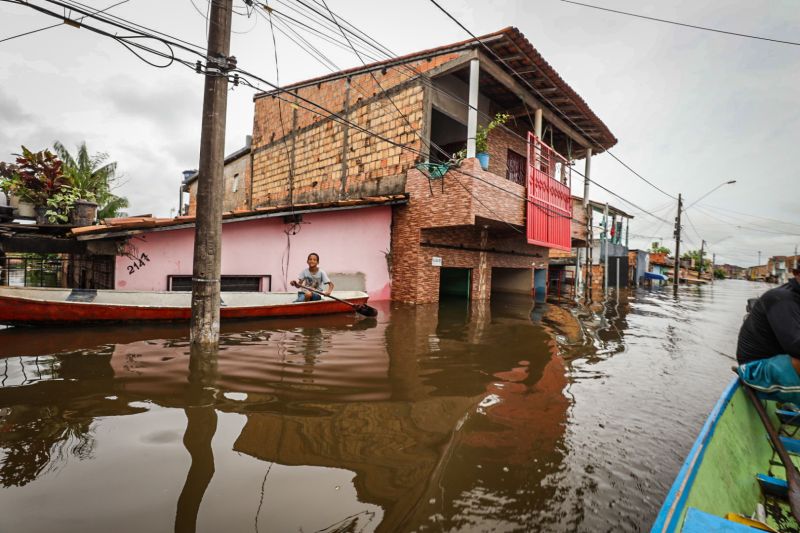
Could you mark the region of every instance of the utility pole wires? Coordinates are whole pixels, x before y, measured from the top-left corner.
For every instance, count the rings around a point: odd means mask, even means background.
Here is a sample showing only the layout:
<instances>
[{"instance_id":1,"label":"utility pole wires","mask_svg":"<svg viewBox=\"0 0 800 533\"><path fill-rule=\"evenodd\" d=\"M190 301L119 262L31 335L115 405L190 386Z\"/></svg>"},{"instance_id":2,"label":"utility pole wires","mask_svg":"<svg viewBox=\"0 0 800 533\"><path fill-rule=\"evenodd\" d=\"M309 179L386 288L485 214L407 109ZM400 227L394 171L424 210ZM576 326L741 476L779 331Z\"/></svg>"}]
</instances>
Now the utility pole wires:
<instances>
[{"instance_id":1,"label":"utility pole wires","mask_svg":"<svg viewBox=\"0 0 800 533\"><path fill-rule=\"evenodd\" d=\"M681 227L682 196L679 192L678 199L678 204L677 215L675 219L675 229L674 233L675 239L675 254L674 277L674 295L677 296L680 279L680 249Z\"/></svg>"},{"instance_id":2,"label":"utility pole wires","mask_svg":"<svg viewBox=\"0 0 800 533\"><path fill-rule=\"evenodd\" d=\"M220 327L220 296L222 212L225 129L226 123L228 72L236 62L229 57L230 47L233 0L210 0L209 29L201 135L192 285L192 313L190 333L191 348L212 349L218 347Z\"/></svg>"}]
</instances>

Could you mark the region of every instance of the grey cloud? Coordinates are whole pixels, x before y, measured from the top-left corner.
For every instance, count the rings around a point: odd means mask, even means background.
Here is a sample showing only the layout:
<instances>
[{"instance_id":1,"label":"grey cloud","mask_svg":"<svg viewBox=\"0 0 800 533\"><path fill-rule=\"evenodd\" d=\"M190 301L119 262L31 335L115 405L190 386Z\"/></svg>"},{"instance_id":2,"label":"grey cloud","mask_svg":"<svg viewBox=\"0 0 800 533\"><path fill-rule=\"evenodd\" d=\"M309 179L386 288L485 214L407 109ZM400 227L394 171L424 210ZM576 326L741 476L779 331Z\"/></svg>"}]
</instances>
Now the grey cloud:
<instances>
[{"instance_id":1,"label":"grey cloud","mask_svg":"<svg viewBox=\"0 0 800 533\"><path fill-rule=\"evenodd\" d=\"M147 121L160 128L170 131L180 130L190 125L199 127L202 105L202 88L198 86L189 88L185 85L161 86L155 88L145 87L130 78L115 77L108 81L103 88L102 94L114 111L133 119Z\"/></svg>"},{"instance_id":2,"label":"grey cloud","mask_svg":"<svg viewBox=\"0 0 800 533\"><path fill-rule=\"evenodd\" d=\"M0 126L12 125L16 122L29 119L31 115L23 110L17 101L4 91L0 90Z\"/></svg>"}]
</instances>

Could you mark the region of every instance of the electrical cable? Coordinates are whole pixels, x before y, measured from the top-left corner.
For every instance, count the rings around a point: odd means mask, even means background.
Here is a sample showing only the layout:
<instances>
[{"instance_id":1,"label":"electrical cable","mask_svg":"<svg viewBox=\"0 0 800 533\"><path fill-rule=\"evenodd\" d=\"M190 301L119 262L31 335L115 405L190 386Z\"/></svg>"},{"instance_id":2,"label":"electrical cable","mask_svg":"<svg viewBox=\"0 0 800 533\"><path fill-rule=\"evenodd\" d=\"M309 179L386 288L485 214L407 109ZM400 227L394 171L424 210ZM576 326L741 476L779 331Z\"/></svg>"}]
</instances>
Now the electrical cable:
<instances>
[{"instance_id":1,"label":"electrical cable","mask_svg":"<svg viewBox=\"0 0 800 533\"><path fill-rule=\"evenodd\" d=\"M388 94L374 74L370 70L369 74L382 93L390 102L407 125L419 138L424 146L426 142L420 132L416 130L410 122L408 118L398 107L394 101ZM329 8L324 0L322 0L322 3L329 14L331 18L340 30L342 35L348 43L353 51L364 66L366 65L361 55L350 40L334 14ZM469 193L473 196L474 199L495 216L517 232L523 232L515 226L511 224L498 215L481 200L474 192L469 190L458 178L454 179ZM428 141L428 149L433 146L444 155L447 156L446 152L434 143ZM493 186L494 184L477 176L471 176ZM553 211L549 206L539 205L539 207L551 212ZM529 201L529 198L514 194L525 201ZM566 217L563 213L556 211L555 215ZM500 187L496 187L505 192L511 193ZM572 219L571 212L568 218ZM460 171L468 175L471 174Z\"/></svg>"},{"instance_id":2,"label":"electrical cable","mask_svg":"<svg viewBox=\"0 0 800 533\"><path fill-rule=\"evenodd\" d=\"M176 61L189 67L195 67L189 61L181 59L176 59L172 46L176 46L181 49L199 55L196 51L162 38L146 34L130 37L120 37L113 35L106 31L83 25L88 29L99 34L113 38L128 48L132 46L164 58L170 59L170 63ZM372 136L405 150L410 150L422 155L419 151L403 145L351 122L345 119L336 113L330 111L310 100L294 95L294 97L304 101L327 112L326 114L316 113L347 124L364 133ZM130 38L149 38L160 42L169 48L170 53L168 54L137 43L130 43L125 39ZM281 92L286 92L278 86L240 68L233 69L245 75L262 82ZM645 213L651 214L642 208L604 187L593 180L589 180L613 195L630 204ZM39 11L52 16L59 16L59 15L43 8L17 0L12 3L17 3L31 7ZM527 202L533 203L528 199L499 187L492 183L479 177L480 176L471 176L476 178L509 194L522 198ZM119 27L131 31L131 29L117 22L107 20L100 17L93 17L105 23ZM50 3L71 9L71 7L55 0L46 0ZM285 98L277 97L291 105L298 105L294 102L290 102ZM93 14L75 10L87 16L91 16ZM148 63L162 68L167 65L158 65L148 62ZM118 20L125 20L118 17L113 17ZM247 85L258 88L248 82ZM460 171L465 174L470 176L470 173ZM140 59L145 59L137 54ZM307 110L314 111L307 108Z\"/></svg>"},{"instance_id":3,"label":"electrical cable","mask_svg":"<svg viewBox=\"0 0 800 533\"><path fill-rule=\"evenodd\" d=\"M66 22L62 22L26 32L12 36L6 38L0 39L0 43L5 42L10 40L40 32L49 29L64 25ZM130 0L122 0L103 9L95 11L94 15L95 14L102 13L112 8L117 6L128 2ZM80 23L86 16L77 19Z\"/></svg>"},{"instance_id":4,"label":"electrical cable","mask_svg":"<svg viewBox=\"0 0 800 533\"><path fill-rule=\"evenodd\" d=\"M729 35L772 42L782 44L800 46L800 42L794 42L752 35L689 24L632 13L574 1L572 0L561 0L562 2L614 13L633 17L685 27Z\"/></svg>"},{"instance_id":5,"label":"electrical cable","mask_svg":"<svg viewBox=\"0 0 800 533\"><path fill-rule=\"evenodd\" d=\"M551 105L562 117L575 127L598 147L605 150L605 152L646 183L663 194L673 199L677 199L677 197L665 191L635 171L616 156L608 149L603 148L602 144L589 134L579 125L562 111L559 107L555 105L526 79L521 75L503 59L498 56L496 52L483 42L435 0L429 0L449 18L465 31L480 45L490 52L497 60L508 68L516 77L522 81L535 93L547 103Z\"/></svg>"},{"instance_id":6,"label":"electrical cable","mask_svg":"<svg viewBox=\"0 0 800 533\"><path fill-rule=\"evenodd\" d=\"M715 206L708 204L700 203L698 205L712 210L728 212L740 215L763 220L770 222L783 224L800 227L800 224L781 220L757 215L750 214L738 211L728 208L723 208Z\"/></svg>"}]
</instances>

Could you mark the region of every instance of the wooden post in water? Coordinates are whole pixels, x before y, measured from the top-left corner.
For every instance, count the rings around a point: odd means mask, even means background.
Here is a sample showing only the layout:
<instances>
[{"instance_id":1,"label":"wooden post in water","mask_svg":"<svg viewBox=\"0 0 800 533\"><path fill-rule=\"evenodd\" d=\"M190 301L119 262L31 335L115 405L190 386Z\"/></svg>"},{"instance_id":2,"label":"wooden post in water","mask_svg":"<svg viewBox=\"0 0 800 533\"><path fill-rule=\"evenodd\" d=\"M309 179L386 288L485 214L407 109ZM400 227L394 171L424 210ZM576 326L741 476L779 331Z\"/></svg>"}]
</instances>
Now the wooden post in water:
<instances>
[{"instance_id":1,"label":"wooden post in water","mask_svg":"<svg viewBox=\"0 0 800 533\"><path fill-rule=\"evenodd\" d=\"M603 255L604 255L604 286L603 299L607 298L608 286L608 240L609 236L608 231L608 203L606 203L604 208L603 229L603 234L602 232L604 249Z\"/></svg>"},{"instance_id":2,"label":"wooden post in water","mask_svg":"<svg viewBox=\"0 0 800 533\"><path fill-rule=\"evenodd\" d=\"M200 152L192 286L192 314L190 332L190 341L193 346L216 346L219 340L220 320L220 292L223 185L224 151L227 99L227 71L229 67L230 40L232 13L232 0L210 0L209 27Z\"/></svg>"},{"instance_id":3,"label":"wooden post in water","mask_svg":"<svg viewBox=\"0 0 800 533\"><path fill-rule=\"evenodd\" d=\"M680 278L680 241L681 223L682 197L679 193L678 200L678 208L674 235L676 240L675 249L674 283L674 295L677 295Z\"/></svg>"}]
</instances>

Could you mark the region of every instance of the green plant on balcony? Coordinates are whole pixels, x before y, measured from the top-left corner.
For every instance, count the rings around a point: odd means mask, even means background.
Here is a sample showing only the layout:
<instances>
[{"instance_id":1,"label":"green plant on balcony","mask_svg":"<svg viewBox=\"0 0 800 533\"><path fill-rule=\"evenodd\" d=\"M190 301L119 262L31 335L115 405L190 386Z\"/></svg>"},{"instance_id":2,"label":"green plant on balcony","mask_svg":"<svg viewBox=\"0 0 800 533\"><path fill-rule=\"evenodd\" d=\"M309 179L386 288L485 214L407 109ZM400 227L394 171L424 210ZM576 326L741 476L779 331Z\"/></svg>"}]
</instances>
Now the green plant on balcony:
<instances>
[{"instance_id":1,"label":"green plant on balcony","mask_svg":"<svg viewBox=\"0 0 800 533\"><path fill-rule=\"evenodd\" d=\"M503 113L497 113L491 121L485 126L478 126L476 132L475 140L476 146L476 156L484 170L488 170L489 161L488 146L488 139L490 132L497 127L505 124L511 118L509 114ZM466 147L454 154L453 159L459 162L466 157L467 152Z\"/></svg>"}]
</instances>

